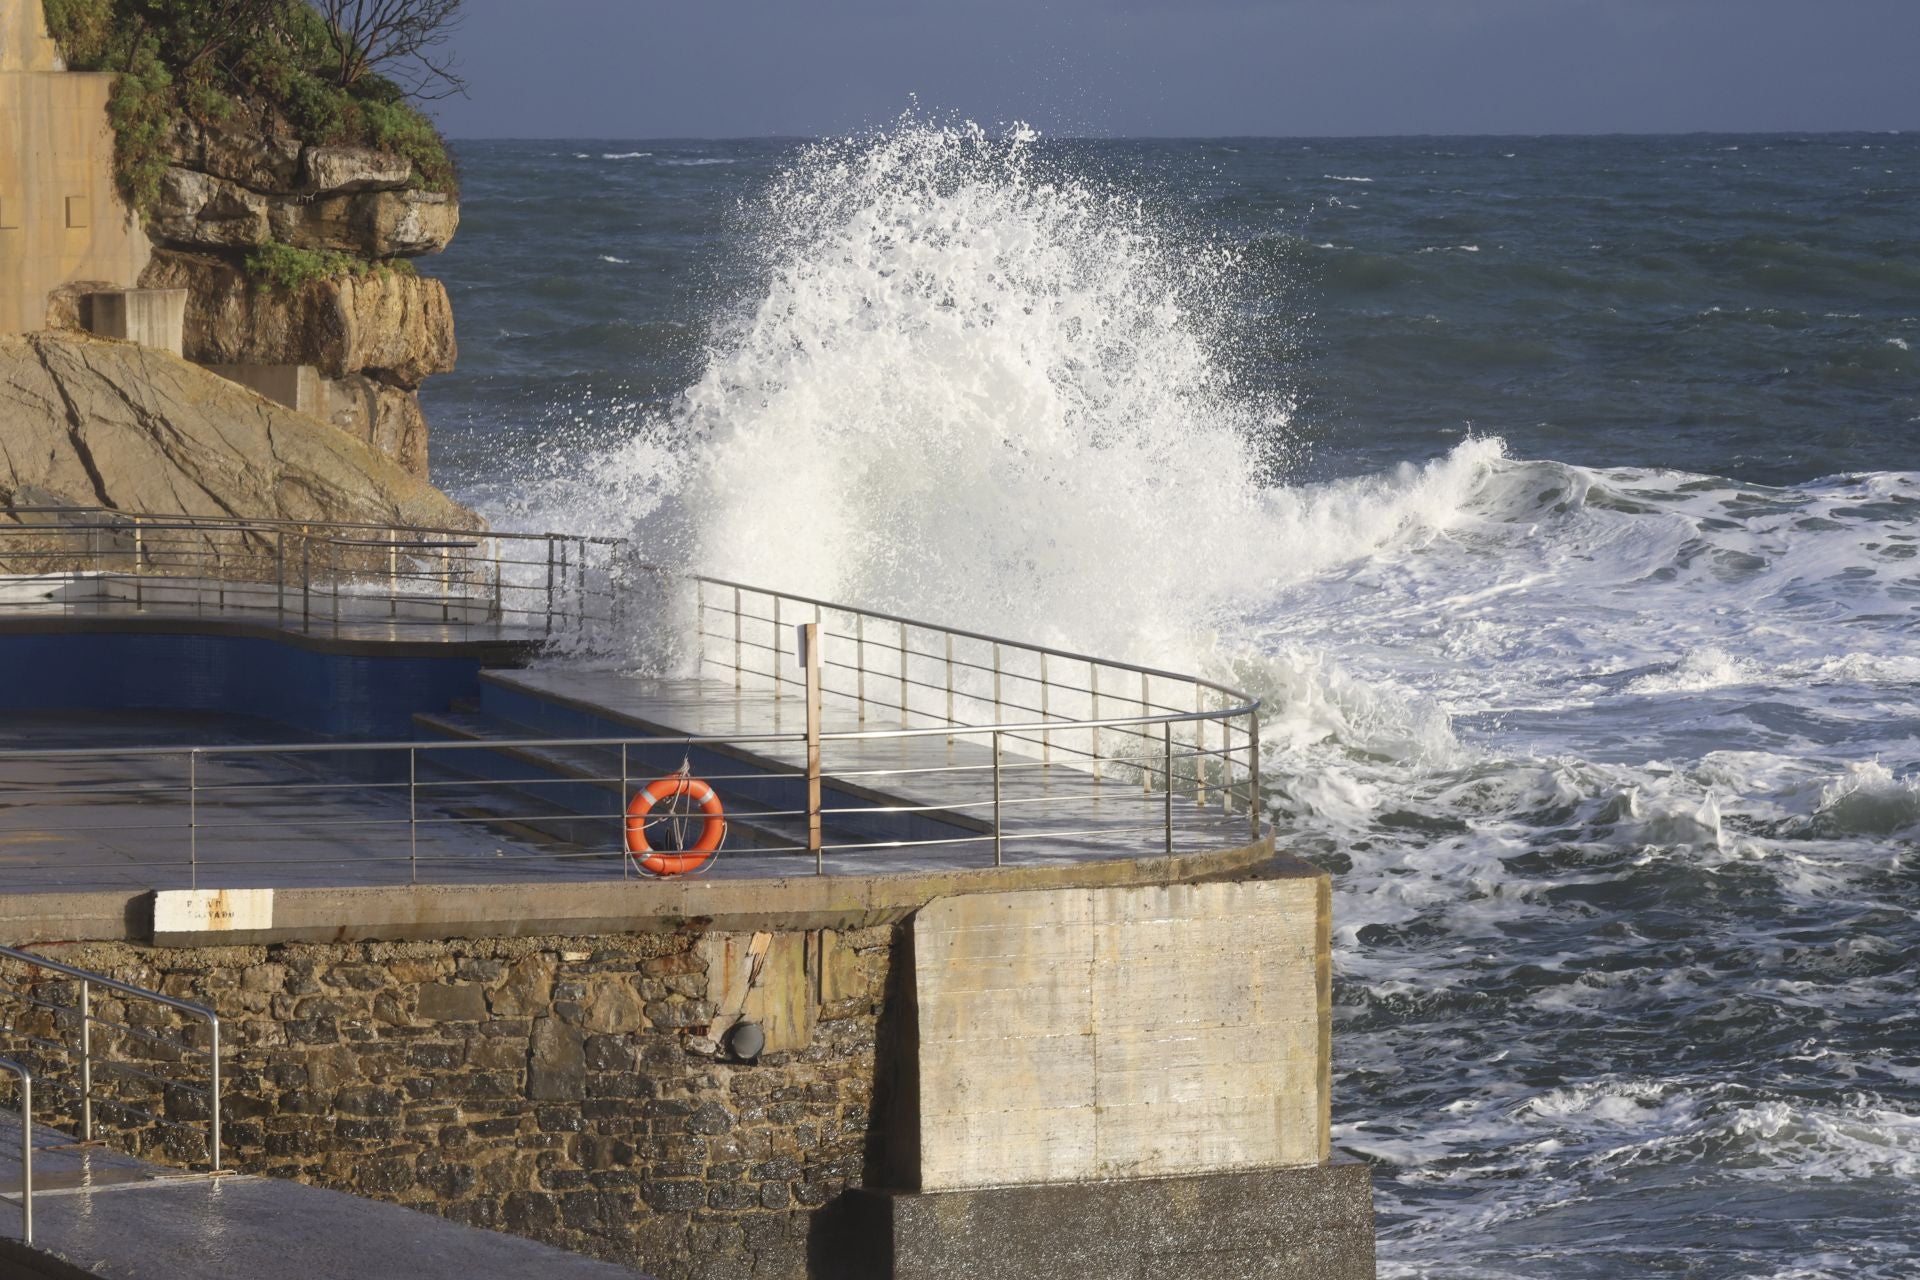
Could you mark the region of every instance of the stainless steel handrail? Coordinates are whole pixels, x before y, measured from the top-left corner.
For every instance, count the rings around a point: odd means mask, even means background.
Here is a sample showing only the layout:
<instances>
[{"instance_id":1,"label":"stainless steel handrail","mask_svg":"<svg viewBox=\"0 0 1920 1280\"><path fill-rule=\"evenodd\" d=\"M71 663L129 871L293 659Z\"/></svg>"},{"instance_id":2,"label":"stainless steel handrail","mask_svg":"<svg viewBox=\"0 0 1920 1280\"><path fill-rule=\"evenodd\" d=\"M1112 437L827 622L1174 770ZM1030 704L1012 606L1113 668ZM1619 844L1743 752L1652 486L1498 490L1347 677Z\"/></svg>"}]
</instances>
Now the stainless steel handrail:
<instances>
[{"instance_id":1,"label":"stainless steel handrail","mask_svg":"<svg viewBox=\"0 0 1920 1280\"><path fill-rule=\"evenodd\" d=\"M1031 653L1199 685L1230 696L1246 699L1250 696L1232 687L1194 676L1006 638L932 622L801 595L782 590L703 575L686 575L708 584L770 596L835 612L859 616L989 644L997 643ZM669 571L642 564L646 571L665 573ZM908 651L910 655L932 658L937 655ZM867 646L878 647L884 642L867 639ZM769 622L773 620L756 616L757 621Z\"/></svg>"},{"instance_id":2,"label":"stainless steel handrail","mask_svg":"<svg viewBox=\"0 0 1920 1280\"><path fill-rule=\"evenodd\" d=\"M329 605L333 622L488 623L592 651L622 640L619 632L597 630L619 619L621 582L637 574L679 589L691 585L700 664L730 670L735 687L770 679L775 699L800 686L782 631L798 614L849 626L850 635L819 630L834 644L851 642L851 660L818 661L835 679L819 692L855 704L861 729L816 733L818 743L980 737L999 762L1008 741L1035 746L1041 765L1087 772L1097 788L1108 768L1137 769L1143 790L1174 789L1174 759L1183 760L1183 788L1203 807L1211 796L1231 811L1244 803L1254 837L1259 835L1259 700L1219 681L926 621L641 562L628 540L607 537L400 526L384 523L150 515L77 508L32 508L12 513L52 517L46 523L0 524L0 556L8 535L94 535L87 552L100 564L102 531L133 542L106 552L134 556L133 572L98 574L135 606L277 610L283 621L310 630ZM802 734L485 740L468 743L288 743L236 748L145 748L0 751L0 761L187 756L189 801L196 811L203 789L197 777L201 758L408 750L408 802L417 810L419 752L686 745L799 744ZM19 555L65 562L85 559L77 549L27 549ZM233 533L251 538L238 562L215 538ZM189 813L189 841L218 826ZM545 557L504 554L503 544L545 548ZM1005 771L1025 765L1020 759L991 767L996 791ZM899 727L866 728L874 710ZM163 534L203 535L169 543ZM1104 714L1118 705L1138 713ZM765 599L771 616L751 607Z\"/></svg>"},{"instance_id":3,"label":"stainless steel handrail","mask_svg":"<svg viewBox=\"0 0 1920 1280\"><path fill-rule=\"evenodd\" d=\"M115 1025L94 1017L91 1010L92 990L97 987L134 999L145 1000L204 1021L208 1027L209 1087L203 1091L209 1104L209 1155L212 1172L221 1172L221 1079L220 1020L213 1009L25 951L0 945L0 956L63 975L80 983L78 1005L59 1007L77 1012L80 1043L78 1057L80 1083L77 1092L81 1105L81 1141L93 1140L93 1069L92 1028L97 1025ZM100 1065L111 1066L112 1062L103 1059Z\"/></svg>"},{"instance_id":4,"label":"stainless steel handrail","mask_svg":"<svg viewBox=\"0 0 1920 1280\"><path fill-rule=\"evenodd\" d=\"M0 750L0 764L12 759L109 758L153 756L353 753L403 750L444 751L528 748L709 745L741 745L805 741L804 732L719 736L685 735L572 738L494 738L426 743L416 740L345 742L248 743L207 747L197 746L47 749L13 748ZM1097 720L1011 722L994 724L875 730L822 731L819 738L826 742L1033 733L1046 729L1159 725L1219 719L1247 714L1259 707L1258 700L1238 707L1204 712L1188 712L1142 717L1120 717ZM9 950L0 946L0 956Z\"/></svg>"},{"instance_id":5,"label":"stainless steel handrail","mask_svg":"<svg viewBox=\"0 0 1920 1280\"><path fill-rule=\"evenodd\" d=\"M22 1241L31 1245L33 1238L32 1200L33 1196L32 1175L33 1142L32 1133L32 1075L26 1067L8 1058L0 1057L0 1069L14 1074L18 1080L22 1134L21 1177Z\"/></svg>"}]
</instances>

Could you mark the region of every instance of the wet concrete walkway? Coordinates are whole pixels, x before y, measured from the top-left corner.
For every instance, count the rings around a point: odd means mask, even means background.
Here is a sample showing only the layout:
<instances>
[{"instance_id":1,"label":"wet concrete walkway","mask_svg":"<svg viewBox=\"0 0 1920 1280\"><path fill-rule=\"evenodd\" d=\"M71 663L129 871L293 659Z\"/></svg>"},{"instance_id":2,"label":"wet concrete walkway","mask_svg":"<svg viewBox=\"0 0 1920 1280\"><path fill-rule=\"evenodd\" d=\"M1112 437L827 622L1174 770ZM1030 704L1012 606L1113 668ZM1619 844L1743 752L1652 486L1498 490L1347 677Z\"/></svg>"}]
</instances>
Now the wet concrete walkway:
<instances>
[{"instance_id":1,"label":"wet concrete walkway","mask_svg":"<svg viewBox=\"0 0 1920 1280\"><path fill-rule=\"evenodd\" d=\"M256 1280L268 1277L407 1277L412 1280L508 1280L543 1276L561 1280L637 1280L641 1273L505 1234L460 1225L426 1213L293 1182L239 1175L215 1177L179 1173L101 1147L76 1147L64 1133L35 1126L34 1243L27 1247L19 1242L20 1127L16 1114L0 1114L0 1276L92 1276L112 1280Z\"/></svg>"}]
</instances>

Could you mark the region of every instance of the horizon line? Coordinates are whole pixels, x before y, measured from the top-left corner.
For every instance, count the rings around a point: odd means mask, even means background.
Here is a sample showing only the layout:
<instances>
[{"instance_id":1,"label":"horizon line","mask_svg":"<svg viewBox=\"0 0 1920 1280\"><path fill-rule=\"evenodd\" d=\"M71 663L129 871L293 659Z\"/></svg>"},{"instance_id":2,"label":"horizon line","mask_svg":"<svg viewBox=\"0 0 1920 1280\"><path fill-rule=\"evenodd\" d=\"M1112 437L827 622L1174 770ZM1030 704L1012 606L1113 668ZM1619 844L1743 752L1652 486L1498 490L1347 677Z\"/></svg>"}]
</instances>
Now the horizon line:
<instances>
[{"instance_id":1,"label":"horizon line","mask_svg":"<svg viewBox=\"0 0 1920 1280\"><path fill-rule=\"evenodd\" d=\"M1706 129L1451 133L1447 132L1289 134L1226 133L1214 134L1084 134L1039 132L1042 141L1081 142L1149 141L1158 142L1284 141L1291 142L1442 139L1534 140L1565 139L1722 137L1822 137L1860 135L1899 136L1920 131L1919 127L1808 129ZM498 142L816 142L885 133L884 127L820 133L717 134L444 134L448 141Z\"/></svg>"}]
</instances>

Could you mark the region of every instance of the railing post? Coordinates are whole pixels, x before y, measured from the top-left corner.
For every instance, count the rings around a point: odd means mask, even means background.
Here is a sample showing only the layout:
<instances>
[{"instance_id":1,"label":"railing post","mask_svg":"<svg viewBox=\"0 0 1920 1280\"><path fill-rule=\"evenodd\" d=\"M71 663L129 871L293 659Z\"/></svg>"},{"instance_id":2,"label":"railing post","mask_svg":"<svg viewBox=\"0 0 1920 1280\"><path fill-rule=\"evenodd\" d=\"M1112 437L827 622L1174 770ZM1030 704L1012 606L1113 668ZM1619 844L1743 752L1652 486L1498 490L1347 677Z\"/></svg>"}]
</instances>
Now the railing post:
<instances>
[{"instance_id":1,"label":"railing post","mask_svg":"<svg viewBox=\"0 0 1920 1280\"><path fill-rule=\"evenodd\" d=\"M734 657L733 664L735 677L734 686L737 692L743 688L743 612L742 589L736 586L733 590L733 629Z\"/></svg>"},{"instance_id":2,"label":"railing post","mask_svg":"<svg viewBox=\"0 0 1920 1280\"><path fill-rule=\"evenodd\" d=\"M856 686L858 723L864 727L867 717L867 710L865 689L866 671L864 663L864 613L855 613L856 664Z\"/></svg>"},{"instance_id":3,"label":"railing post","mask_svg":"<svg viewBox=\"0 0 1920 1280\"><path fill-rule=\"evenodd\" d=\"M1143 718L1151 716L1149 696L1149 675L1143 670L1140 674L1140 713ZM1151 793L1151 768L1142 767L1142 785L1143 795ZM1137 737L1147 738L1147 731L1143 728L1135 732Z\"/></svg>"},{"instance_id":4,"label":"railing post","mask_svg":"<svg viewBox=\"0 0 1920 1280\"><path fill-rule=\"evenodd\" d=\"M554 616L555 572L555 556L554 539L550 535L546 540L547 545L545 633L550 636L553 630Z\"/></svg>"},{"instance_id":5,"label":"railing post","mask_svg":"<svg viewBox=\"0 0 1920 1280\"><path fill-rule=\"evenodd\" d=\"M136 608L143 607L144 599L142 576L143 572L144 550L143 533L139 517L134 515L131 519L133 534L133 568Z\"/></svg>"},{"instance_id":6,"label":"railing post","mask_svg":"<svg viewBox=\"0 0 1920 1280\"><path fill-rule=\"evenodd\" d=\"M1096 725L1090 729L1090 740L1093 780L1097 784L1102 781L1103 775L1101 749L1101 735L1099 727ZM1097 721L1101 714L1101 703L1099 683L1099 667L1097 663L1090 661L1089 666L1091 701L1091 720Z\"/></svg>"},{"instance_id":7,"label":"railing post","mask_svg":"<svg viewBox=\"0 0 1920 1280\"><path fill-rule=\"evenodd\" d=\"M418 840L417 817L417 748L409 746L409 838L410 842L409 861L409 884L417 884L417 846Z\"/></svg>"},{"instance_id":8,"label":"railing post","mask_svg":"<svg viewBox=\"0 0 1920 1280\"><path fill-rule=\"evenodd\" d=\"M301 540L301 563L302 627L303 631L311 631L311 538L303 533Z\"/></svg>"},{"instance_id":9,"label":"railing post","mask_svg":"<svg viewBox=\"0 0 1920 1280\"><path fill-rule=\"evenodd\" d=\"M492 609L493 621L504 626L504 585L503 581L501 539L497 536L490 539L492 546L493 596Z\"/></svg>"},{"instance_id":10,"label":"railing post","mask_svg":"<svg viewBox=\"0 0 1920 1280\"><path fill-rule=\"evenodd\" d=\"M189 750L189 787L190 887L197 889L197 762L198 754L197 750Z\"/></svg>"},{"instance_id":11,"label":"railing post","mask_svg":"<svg viewBox=\"0 0 1920 1280\"><path fill-rule=\"evenodd\" d=\"M1260 755L1259 714L1257 706L1250 714L1249 771L1249 811L1251 838L1257 842L1260 837L1260 776L1259 767Z\"/></svg>"},{"instance_id":12,"label":"railing post","mask_svg":"<svg viewBox=\"0 0 1920 1280\"><path fill-rule=\"evenodd\" d=\"M275 535L276 611L276 620L283 623L285 618L285 591L286 587L285 570L285 561L284 530L276 530Z\"/></svg>"},{"instance_id":13,"label":"railing post","mask_svg":"<svg viewBox=\"0 0 1920 1280\"><path fill-rule=\"evenodd\" d=\"M92 1141L92 1103L90 982L82 978L79 991L80 1043L81 1142Z\"/></svg>"},{"instance_id":14,"label":"railing post","mask_svg":"<svg viewBox=\"0 0 1920 1280\"><path fill-rule=\"evenodd\" d=\"M824 874L821 804L821 683L820 627L818 623L807 623L797 627L797 655L803 667L805 684L806 804L807 848L814 855L817 874Z\"/></svg>"},{"instance_id":15,"label":"railing post","mask_svg":"<svg viewBox=\"0 0 1920 1280\"><path fill-rule=\"evenodd\" d=\"M1163 801L1164 853L1171 857L1173 849L1173 822L1172 727L1171 722L1163 722Z\"/></svg>"},{"instance_id":16,"label":"railing post","mask_svg":"<svg viewBox=\"0 0 1920 1280\"><path fill-rule=\"evenodd\" d=\"M900 724L903 729L909 727L909 714L908 625L903 619L899 624L899 643L900 667L899 680L900 702Z\"/></svg>"},{"instance_id":17,"label":"railing post","mask_svg":"<svg viewBox=\"0 0 1920 1280\"><path fill-rule=\"evenodd\" d=\"M23 1243L31 1244L33 1236L32 1205L32 1162L33 1150L32 1127L32 1076L22 1064L0 1057L0 1068L12 1072L19 1081L21 1118L21 1202Z\"/></svg>"},{"instance_id":18,"label":"railing post","mask_svg":"<svg viewBox=\"0 0 1920 1280\"><path fill-rule=\"evenodd\" d=\"M1043 725L1050 720L1050 710L1048 664L1048 655L1043 650L1039 655L1040 687L1040 711ZM1042 735L1043 757L1043 766L1050 766L1051 758L1051 729L1043 728Z\"/></svg>"},{"instance_id":19,"label":"railing post","mask_svg":"<svg viewBox=\"0 0 1920 1280\"><path fill-rule=\"evenodd\" d=\"M1002 829L1002 734L996 730L992 735L993 827L994 866L1003 866Z\"/></svg>"},{"instance_id":20,"label":"railing post","mask_svg":"<svg viewBox=\"0 0 1920 1280\"><path fill-rule=\"evenodd\" d=\"M1206 809L1206 722L1197 719L1194 723L1194 804ZM1206 708L1206 695L1198 685L1194 685L1194 712L1204 712Z\"/></svg>"},{"instance_id":21,"label":"railing post","mask_svg":"<svg viewBox=\"0 0 1920 1280\"><path fill-rule=\"evenodd\" d=\"M390 618L397 618L399 534L398 529L388 529L387 533L388 547L388 578L389 612Z\"/></svg>"},{"instance_id":22,"label":"railing post","mask_svg":"<svg viewBox=\"0 0 1920 1280\"><path fill-rule=\"evenodd\" d=\"M629 803L630 782L629 755L629 744L623 741L620 747L621 769L620 789L616 810L616 819L621 827L617 847L620 851L623 879L631 875L632 855L626 843L629 828L626 811Z\"/></svg>"},{"instance_id":23,"label":"railing post","mask_svg":"<svg viewBox=\"0 0 1920 1280\"><path fill-rule=\"evenodd\" d=\"M220 1027L217 1016L209 1016L210 1060L210 1150L212 1170L215 1174L221 1172L222 1126L221 1117L222 1086L221 1069Z\"/></svg>"},{"instance_id":24,"label":"railing post","mask_svg":"<svg viewBox=\"0 0 1920 1280\"><path fill-rule=\"evenodd\" d=\"M992 691L994 711L993 722L998 723L1004 720L1002 708L1001 663L1001 651L999 641L994 641L991 646L992 660Z\"/></svg>"},{"instance_id":25,"label":"railing post","mask_svg":"<svg viewBox=\"0 0 1920 1280\"><path fill-rule=\"evenodd\" d=\"M784 681L781 669L783 655L782 634L783 630L781 596L776 593L772 595L773 611L773 646L772 669L774 685L774 697L777 702L782 699Z\"/></svg>"},{"instance_id":26,"label":"railing post","mask_svg":"<svg viewBox=\"0 0 1920 1280\"><path fill-rule=\"evenodd\" d=\"M946 720L949 726L956 724L954 716L955 704L953 655L954 641L952 631L946 631L944 635L945 639L945 674ZM950 747L954 740L953 734L948 734L947 740Z\"/></svg>"},{"instance_id":27,"label":"railing post","mask_svg":"<svg viewBox=\"0 0 1920 1280\"><path fill-rule=\"evenodd\" d=\"M330 538L327 544L328 550L328 566L333 632L337 638L339 628L341 580L338 542Z\"/></svg>"}]
</instances>

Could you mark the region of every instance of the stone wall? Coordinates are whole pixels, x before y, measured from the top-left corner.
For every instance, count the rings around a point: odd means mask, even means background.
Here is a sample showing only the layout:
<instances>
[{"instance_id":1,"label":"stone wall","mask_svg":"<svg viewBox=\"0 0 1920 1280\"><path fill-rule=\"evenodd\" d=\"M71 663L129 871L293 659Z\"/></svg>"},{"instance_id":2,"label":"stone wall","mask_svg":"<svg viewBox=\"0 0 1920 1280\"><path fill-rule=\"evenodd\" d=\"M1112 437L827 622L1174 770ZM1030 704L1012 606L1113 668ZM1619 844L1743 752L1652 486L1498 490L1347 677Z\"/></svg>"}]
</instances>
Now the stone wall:
<instances>
[{"instance_id":1,"label":"stone wall","mask_svg":"<svg viewBox=\"0 0 1920 1280\"><path fill-rule=\"evenodd\" d=\"M229 1038L226 1149L231 1167L368 1195L635 1266L656 1276L805 1276L814 1211L862 1179L870 1133L877 1025L893 953L893 927L843 933L821 930L778 937L682 932L603 937L164 949L109 943L37 948L45 954L217 1008ZM769 1049L753 1064L730 1060L718 1041L741 1010L768 1020ZM154 1129L135 1144L178 1159L184 1149Z\"/></svg>"}]
</instances>

